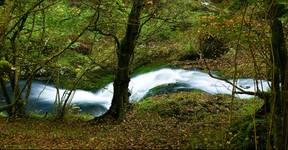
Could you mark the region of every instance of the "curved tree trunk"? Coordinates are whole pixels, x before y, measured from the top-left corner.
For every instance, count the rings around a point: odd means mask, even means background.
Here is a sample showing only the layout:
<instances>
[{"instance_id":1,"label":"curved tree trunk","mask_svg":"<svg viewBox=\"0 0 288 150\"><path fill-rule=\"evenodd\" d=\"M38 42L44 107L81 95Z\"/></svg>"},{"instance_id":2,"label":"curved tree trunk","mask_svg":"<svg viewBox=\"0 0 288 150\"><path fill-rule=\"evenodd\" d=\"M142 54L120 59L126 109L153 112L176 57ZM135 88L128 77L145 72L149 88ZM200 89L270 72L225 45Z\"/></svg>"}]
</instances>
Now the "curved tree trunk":
<instances>
[{"instance_id":1,"label":"curved tree trunk","mask_svg":"<svg viewBox=\"0 0 288 150\"><path fill-rule=\"evenodd\" d=\"M111 108L108 111L104 116L110 116L114 118L115 119L122 119L124 115L126 107L129 102L129 96L128 87L130 79L130 73L129 65L132 57L139 32L140 26L140 18L141 12L143 8L143 0L134 0L133 5L131 11L129 15L126 31L125 37L122 40L118 49L117 48L117 53L118 61L116 73L114 81L114 91Z\"/></svg>"}]
</instances>

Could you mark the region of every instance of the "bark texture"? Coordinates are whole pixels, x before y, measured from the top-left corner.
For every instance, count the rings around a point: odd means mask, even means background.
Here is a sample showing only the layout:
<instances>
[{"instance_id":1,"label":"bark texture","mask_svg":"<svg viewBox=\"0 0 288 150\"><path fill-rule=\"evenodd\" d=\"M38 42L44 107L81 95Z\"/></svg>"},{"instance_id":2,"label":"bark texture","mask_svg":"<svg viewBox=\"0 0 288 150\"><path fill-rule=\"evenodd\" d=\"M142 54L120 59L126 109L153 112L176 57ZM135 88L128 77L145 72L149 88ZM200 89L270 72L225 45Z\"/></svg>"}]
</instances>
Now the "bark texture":
<instances>
[{"instance_id":1,"label":"bark texture","mask_svg":"<svg viewBox=\"0 0 288 150\"><path fill-rule=\"evenodd\" d=\"M125 37L121 40L119 48L117 50L117 54L118 60L117 69L114 81L114 90L111 108L109 110L104 116L111 116L116 119L122 119L125 113L126 108L128 103L129 103L129 94L128 87L130 80L130 69L129 65L132 57L134 53L134 50L139 32L140 26L140 20L141 12L143 8L143 3L145 3L141 0L134 0L132 8L128 18L128 20Z\"/></svg>"},{"instance_id":2,"label":"bark texture","mask_svg":"<svg viewBox=\"0 0 288 150\"><path fill-rule=\"evenodd\" d=\"M272 94L272 102L270 106L272 111L271 110L272 131L270 143L270 148L277 149L287 149L288 138L287 125L287 119L288 115L287 111L288 105L288 80L287 71L288 67L287 62L287 52L284 35L282 22L278 19L283 15L283 12L285 12L284 7L280 4L278 4L273 0L270 3L270 17L269 15L270 22L270 26L272 33L271 41L272 45L272 49L271 58L273 66Z\"/></svg>"}]
</instances>

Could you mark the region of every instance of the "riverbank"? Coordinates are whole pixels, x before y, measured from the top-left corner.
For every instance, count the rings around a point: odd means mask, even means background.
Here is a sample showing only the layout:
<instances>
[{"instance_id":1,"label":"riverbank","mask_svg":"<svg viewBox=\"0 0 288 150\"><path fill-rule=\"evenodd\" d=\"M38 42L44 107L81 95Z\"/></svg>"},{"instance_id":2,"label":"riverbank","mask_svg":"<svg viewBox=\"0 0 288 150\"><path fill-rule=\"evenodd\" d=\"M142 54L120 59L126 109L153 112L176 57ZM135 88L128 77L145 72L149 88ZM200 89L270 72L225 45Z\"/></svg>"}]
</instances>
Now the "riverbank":
<instances>
[{"instance_id":1,"label":"riverbank","mask_svg":"<svg viewBox=\"0 0 288 150\"><path fill-rule=\"evenodd\" d=\"M181 92L172 94L157 96L146 99L135 105L127 114L124 121L120 123L114 123L96 124L70 117L64 121L56 121L51 118L37 118L8 120L5 118L0 118L0 146L3 148L18 148L22 149L29 148L102 148L108 149L115 148L178 148L228 148L233 146L230 141L233 136L229 131L229 116L232 116L232 123L251 116L261 105L262 101L258 99L242 100L236 99L231 108L231 97L222 95L211 95L200 92Z\"/></svg>"}]
</instances>

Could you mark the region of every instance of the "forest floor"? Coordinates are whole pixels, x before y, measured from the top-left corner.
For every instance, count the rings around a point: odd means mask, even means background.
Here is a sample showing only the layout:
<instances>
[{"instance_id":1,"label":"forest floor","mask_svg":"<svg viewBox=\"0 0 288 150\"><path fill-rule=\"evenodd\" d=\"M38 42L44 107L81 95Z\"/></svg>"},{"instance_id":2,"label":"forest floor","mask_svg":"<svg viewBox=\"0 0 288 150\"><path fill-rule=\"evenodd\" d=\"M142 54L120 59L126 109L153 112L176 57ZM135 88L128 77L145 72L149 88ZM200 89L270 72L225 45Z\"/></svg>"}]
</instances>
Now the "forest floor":
<instances>
[{"instance_id":1,"label":"forest floor","mask_svg":"<svg viewBox=\"0 0 288 150\"><path fill-rule=\"evenodd\" d=\"M231 141L236 134L230 132L229 127L231 124L252 116L257 109L262 105L262 101L258 99L243 100L235 99L232 105L230 96L220 95L211 95L198 91L193 92L183 92L151 97L144 100L134 105L132 109L127 114L123 122L117 123L93 123L81 120L67 120L61 121L50 119L36 118L7 120L7 118L0 118L0 148L15 148L19 149L34 148L88 148L106 149L147 148L201 148L232 148Z\"/></svg>"}]
</instances>

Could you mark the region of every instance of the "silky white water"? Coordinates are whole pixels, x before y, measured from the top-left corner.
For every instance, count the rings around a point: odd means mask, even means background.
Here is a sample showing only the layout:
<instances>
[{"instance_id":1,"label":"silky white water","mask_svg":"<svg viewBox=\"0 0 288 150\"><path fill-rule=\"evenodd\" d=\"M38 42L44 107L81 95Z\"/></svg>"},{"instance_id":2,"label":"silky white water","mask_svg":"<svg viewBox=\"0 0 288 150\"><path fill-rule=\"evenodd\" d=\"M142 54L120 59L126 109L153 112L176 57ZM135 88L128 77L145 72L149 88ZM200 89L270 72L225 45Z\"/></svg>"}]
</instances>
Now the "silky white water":
<instances>
[{"instance_id":1,"label":"silky white water","mask_svg":"<svg viewBox=\"0 0 288 150\"><path fill-rule=\"evenodd\" d=\"M140 100L153 88L161 85L177 83L185 83L185 88L184 86L181 88L190 89L198 89L206 92L212 94L232 94L232 85L223 81L210 77L208 74L200 71L192 70L174 69L166 68L142 74L132 78L129 85L129 89L131 94L130 101L136 102ZM71 103L77 105L82 106L82 111L91 113L95 115L100 115L110 107L113 94L113 83L111 83L106 86L100 90L94 93L89 91L80 90L76 90L73 97ZM42 103L41 108L46 107L51 107L50 105L54 103L57 91L55 87L38 82L32 83L31 93L29 99L35 103L36 105ZM237 85L246 91L254 91L258 88L263 91L266 91L270 89L270 82L262 80L259 80L257 85L255 79L237 79ZM240 98L251 98L254 96L243 94L237 94L236 96ZM60 96L64 93L65 89L60 89ZM104 108L100 109L97 109L99 106ZM88 107L91 106L96 106L94 107ZM91 110L84 110L89 109Z\"/></svg>"}]
</instances>

